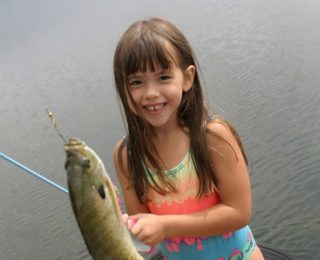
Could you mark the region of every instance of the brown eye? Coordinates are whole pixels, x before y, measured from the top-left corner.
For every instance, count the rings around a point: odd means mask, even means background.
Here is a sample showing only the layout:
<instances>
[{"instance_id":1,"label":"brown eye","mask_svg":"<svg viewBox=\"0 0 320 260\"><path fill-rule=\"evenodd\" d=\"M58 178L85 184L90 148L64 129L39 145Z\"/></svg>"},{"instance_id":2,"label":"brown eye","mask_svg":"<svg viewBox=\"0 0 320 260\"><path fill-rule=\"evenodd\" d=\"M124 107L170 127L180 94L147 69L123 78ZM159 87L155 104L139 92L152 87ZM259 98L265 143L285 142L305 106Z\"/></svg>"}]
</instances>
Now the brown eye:
<instances>
[{"instance_id":1,"label":"brown eye","mask_svg":"<svg viewBox=\"0 0 320 260\"><path fill-rule=\"evenodd\" d=\"M142 81L140 80L133 80L129 81L129 86L135 88L136 88L142 85Z\"/></svg>"},{"instance_id":2,"label":"brown eye","mask_svg":"<svg viewBox=\"0 0 320 260\"><path fill-rule=\"evenodd\" d=\"M163 75L161 76L160 77L160 81L166 81L172 78L168 75Z\"/></svg>"}]
</instances>

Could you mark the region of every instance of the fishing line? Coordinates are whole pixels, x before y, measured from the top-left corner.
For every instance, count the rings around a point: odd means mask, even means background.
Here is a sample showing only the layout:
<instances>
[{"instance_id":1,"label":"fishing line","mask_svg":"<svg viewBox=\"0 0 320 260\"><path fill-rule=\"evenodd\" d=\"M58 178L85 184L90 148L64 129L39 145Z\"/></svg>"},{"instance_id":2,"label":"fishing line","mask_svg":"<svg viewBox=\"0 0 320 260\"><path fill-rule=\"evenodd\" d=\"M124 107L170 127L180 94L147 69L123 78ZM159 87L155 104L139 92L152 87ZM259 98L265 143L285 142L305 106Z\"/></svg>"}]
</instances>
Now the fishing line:
<instances>
[{"instance_id":1,"label":"fishing line","mask_svg":"<svg viewBox=\"0 0 320 260\"><path fill-rule=\"evenodd\" d=\"M66 140L60 131L57 123L53 115L53 113L47 106L46 111L48 116L55 130L61 139L63 140L64 144L68 143L67 142Z\"/></svg>"},{"instance_id":2,"label":"fishing line","mask_svg":"<svg viewBox=\"0 0 320 260\"><path fill-rule=\"evenodd\" d=\"M70 192L65 188L61 186L56 183L33 170L15 160L9 156L1 152L0 153L0 157L8 161L14 165L22 169L28 173L43 181L57 189L67 194ZM64 143L67 143L66 139L64 137L61 133L58 127L58 125L55 119L54 118L53 114L47 106L46 111L48 116L55 130Z\"/></svg>"},{"instance_id":3,"label":"fishing line","mask_svg":"<svg viewBox=\"0 0 320 260\"><path fill-rule=\"evenodd\" d=\"M61 186L56 183L33 170L18 162L4 153L0 152L0 157L8 161L14 165L22 169L28 173L43 181L57 189L67 194L70 192L65 188Z\"/></svg>"}]
</instances>

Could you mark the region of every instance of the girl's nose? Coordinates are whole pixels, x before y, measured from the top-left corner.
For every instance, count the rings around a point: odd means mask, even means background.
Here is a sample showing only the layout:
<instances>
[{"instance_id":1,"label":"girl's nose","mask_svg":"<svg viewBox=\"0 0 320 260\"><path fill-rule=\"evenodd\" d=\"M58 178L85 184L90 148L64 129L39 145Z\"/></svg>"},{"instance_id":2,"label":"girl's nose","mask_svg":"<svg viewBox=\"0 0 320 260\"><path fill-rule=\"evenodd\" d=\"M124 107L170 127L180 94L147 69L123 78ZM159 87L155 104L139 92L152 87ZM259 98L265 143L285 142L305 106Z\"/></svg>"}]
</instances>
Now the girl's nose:
<instances>
[{"instance_id":1,"label":"girl's nose","mask_svg":"<svg viewBox=\"0 0 320 260\"><path fill-rule=\"evenodd\" d=\"M154 99L158 97L159 96L159 92L157 87L152 84L148 84L148 86L147 86L143 97L146 99Z\"/></svg>"}]
</instances>

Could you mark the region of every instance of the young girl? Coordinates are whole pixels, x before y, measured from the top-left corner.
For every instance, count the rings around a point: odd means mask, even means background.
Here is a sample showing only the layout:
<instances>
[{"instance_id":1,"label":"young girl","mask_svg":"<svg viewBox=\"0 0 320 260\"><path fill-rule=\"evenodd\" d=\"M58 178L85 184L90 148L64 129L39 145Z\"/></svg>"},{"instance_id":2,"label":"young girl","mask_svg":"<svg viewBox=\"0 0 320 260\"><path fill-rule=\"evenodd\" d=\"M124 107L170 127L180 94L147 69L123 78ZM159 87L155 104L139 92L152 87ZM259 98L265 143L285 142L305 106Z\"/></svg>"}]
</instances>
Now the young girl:
<instances>
[{"instance_id":1,"label":"young girl","mask_svg":"<svg viewBox=\"0 0 320 260\"><path fill-rule=\"evenodd\" d=\"M124 196L128 213L124 218L127 225L132 234L145 243L152 246L159 242L164 259L199 259L203 260L224 259L264 259L256 244L248 225L251 215L251 193L246 158L237 134L231 126L222 118L209 116L204 101L198 73L193 53L188 42L184 36L173 24L164 19L154 18L149 20L136 22L127 30L118 43L114 58L114 69L116 88L122 103L127 125L127 136L116 145L114 153L114 163Z\"/></svg>"}]
</instances>

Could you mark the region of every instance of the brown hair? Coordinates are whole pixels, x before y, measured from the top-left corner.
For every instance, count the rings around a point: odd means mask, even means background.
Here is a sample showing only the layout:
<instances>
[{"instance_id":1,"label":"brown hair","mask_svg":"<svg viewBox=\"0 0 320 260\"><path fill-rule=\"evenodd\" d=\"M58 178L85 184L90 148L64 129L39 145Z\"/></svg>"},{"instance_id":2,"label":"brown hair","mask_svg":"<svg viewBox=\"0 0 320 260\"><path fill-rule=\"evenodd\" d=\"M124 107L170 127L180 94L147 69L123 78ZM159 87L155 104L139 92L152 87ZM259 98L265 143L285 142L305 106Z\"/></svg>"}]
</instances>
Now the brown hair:
<instances>
[{"instance_id":1,"label":"brown hair","mask_svg":"<svg viewBox=\"0 0 320 260\"><path fill-rule=\"evenodd\" d=\"M184 71L188 66L194 65L197 69L195 57L189 43L182 33L171 23L166 20L158 18L153 18L149 20L135 22L124 34L117 45L114 57L114 72L116 88L119 97L122 103L123 112L126 118L127 128L127 135L121 144L118 155L119 164L123 167L123 163L122 156L124 147L127 147L128 166L130 173L129 180L141 202L145 201L145 197L148 187L152 187L159 192L163 194L167 191L162 187L175 191L173 184L168 180L164 174L159 174L164 170L160 166L161 159L158 154L151 140L152 131L152 127L145 121L141 115L137 115L130 109L128 99L134 104L128 90L128 76L139 71L145 72L148 68L153 72L158 65L164 69L170 69L173 62ZM178 112L178 118L180 126L188 129L191 142L190 146L192 152L192 156L200 185L199 187L198 196L210 193L216 182L213 171L209 164L206 135L208 131L207 127L208 117L208 111L204 101L198 72L196 69L193 85L188 92L183 92L182 100ZM148 161L158 177L162 185L159 185L152 176L146 166L146 161ZM172 57L172 52L168 51L168 46L175 51Z\"/></svg>"}]
</instances>

